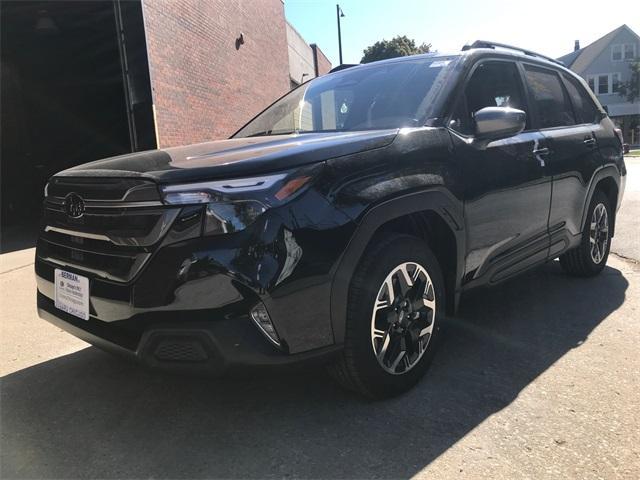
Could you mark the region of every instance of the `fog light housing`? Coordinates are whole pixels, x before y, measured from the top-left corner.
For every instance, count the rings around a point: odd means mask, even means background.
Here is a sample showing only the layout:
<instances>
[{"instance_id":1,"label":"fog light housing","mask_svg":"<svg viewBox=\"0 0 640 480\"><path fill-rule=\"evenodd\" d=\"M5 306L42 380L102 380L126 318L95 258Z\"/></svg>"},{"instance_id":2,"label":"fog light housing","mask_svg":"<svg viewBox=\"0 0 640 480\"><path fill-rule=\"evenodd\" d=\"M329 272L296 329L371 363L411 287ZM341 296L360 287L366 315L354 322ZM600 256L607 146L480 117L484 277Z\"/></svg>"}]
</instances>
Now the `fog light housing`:
<instances>
[{"instance_id":1,"label":"fog light housing","mask_svg":"<svg viewBox=\"0 0 640 480\"><path fill-rule=\"evenodd\" d=\"M264 304L261 302L252 308L250 314L252 319L264 335L274 344L279 347L280 345L280 341L274 326L271 320L267 310Z\"/></svg>"}]
</instances>

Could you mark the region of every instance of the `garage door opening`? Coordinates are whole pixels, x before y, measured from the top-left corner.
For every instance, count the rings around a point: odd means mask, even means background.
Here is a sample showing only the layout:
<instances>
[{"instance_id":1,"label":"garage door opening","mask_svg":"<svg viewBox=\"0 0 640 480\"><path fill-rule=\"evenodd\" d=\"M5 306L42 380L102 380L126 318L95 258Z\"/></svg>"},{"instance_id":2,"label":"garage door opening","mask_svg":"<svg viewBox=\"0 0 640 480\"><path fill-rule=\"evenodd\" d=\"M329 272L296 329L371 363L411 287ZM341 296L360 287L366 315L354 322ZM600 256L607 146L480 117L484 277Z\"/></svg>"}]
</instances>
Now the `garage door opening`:
<instances>
[{"instance_id":1,"label":"garage door opening","mask_svg":"<svg viewBox=\"0 0 640 480\"><path fill-rule=\"evenodd\" d=\"M32 224L40 217L43 188L48 177L60 170L100 158L156 147L148 65L141 6L139 1L34 2L3 1L1 5L2 49L1 53L2 111L1 121L2 149L1 153L2 241L4 251L10 248L12 231L17 227Z\"/></svg>"}]
</instances>

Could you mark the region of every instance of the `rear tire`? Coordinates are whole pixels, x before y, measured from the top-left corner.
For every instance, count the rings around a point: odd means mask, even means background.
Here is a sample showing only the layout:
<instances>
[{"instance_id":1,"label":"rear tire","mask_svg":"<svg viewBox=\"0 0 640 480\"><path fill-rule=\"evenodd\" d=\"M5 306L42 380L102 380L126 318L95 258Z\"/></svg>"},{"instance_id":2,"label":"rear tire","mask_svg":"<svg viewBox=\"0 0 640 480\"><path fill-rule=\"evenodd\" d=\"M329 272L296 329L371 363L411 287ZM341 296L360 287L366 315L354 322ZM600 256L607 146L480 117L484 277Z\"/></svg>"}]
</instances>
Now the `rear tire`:
<instances>
[{"instance_id":1,"label":"rear tire","mask_svg":"<svg viewBox=\"0 0 640 480\"><path fill-rule=\"evenodd\" d=\"M349 290L344 350L340 356L329 368L329 372L335 380L344 387L373 399L385 398L400 394L410 389L423 377L431 363L436 348L445 308L445 294L442 273L437 259L422 240L408 235L385 234L376 237L364 254L352 279Z\"/></svg>"},{"instance_id":2,"label":"rear tire","mask_svg":"<svg viewBox=\"0 0 640 480\"><path fill-rule=\"evenodd\" d=\"M560 263L565 272L571 275L585 277L597 275L604 269L608 258L611 242L610 234L612 222L614 218L608 198L601 190L596 190L592 198L589 207L580 245L560 256Z\"/></svg>"}]
</instances>

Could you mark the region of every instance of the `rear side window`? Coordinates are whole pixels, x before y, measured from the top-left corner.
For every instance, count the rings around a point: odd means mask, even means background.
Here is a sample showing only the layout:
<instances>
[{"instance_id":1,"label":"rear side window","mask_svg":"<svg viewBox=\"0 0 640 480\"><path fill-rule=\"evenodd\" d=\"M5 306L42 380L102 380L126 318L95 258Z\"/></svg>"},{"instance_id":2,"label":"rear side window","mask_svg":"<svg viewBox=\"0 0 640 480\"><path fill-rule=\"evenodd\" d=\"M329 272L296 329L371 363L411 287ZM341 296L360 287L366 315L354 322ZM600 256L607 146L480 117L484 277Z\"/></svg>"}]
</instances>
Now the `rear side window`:
<instances>
[{"instance_id":1,"label":"rear side window","mask_svg":"<svg viewBox=\"0 0 640 480\"><path fill-rule=\"evenodd\" d=\"M578 123L597 123L599 115L599 112L592 100L583 87L573 78L567 75L563 75L565 80L568 93L574 108L574 112Z\"/></svg>"},{"instance_id":2,"label":"rear side window","mask_svg":"<svg viewBox=\"0 0 640 480\"><path fill-rule=\"evenodd\" d=\"M547 70L526 66L525 71L526 80L528 84L539 122L539 128L547 128L567 126L576 124L572 108L567 95L562 85L560 78L557 73Z\"/></svg>"}]
</instances>

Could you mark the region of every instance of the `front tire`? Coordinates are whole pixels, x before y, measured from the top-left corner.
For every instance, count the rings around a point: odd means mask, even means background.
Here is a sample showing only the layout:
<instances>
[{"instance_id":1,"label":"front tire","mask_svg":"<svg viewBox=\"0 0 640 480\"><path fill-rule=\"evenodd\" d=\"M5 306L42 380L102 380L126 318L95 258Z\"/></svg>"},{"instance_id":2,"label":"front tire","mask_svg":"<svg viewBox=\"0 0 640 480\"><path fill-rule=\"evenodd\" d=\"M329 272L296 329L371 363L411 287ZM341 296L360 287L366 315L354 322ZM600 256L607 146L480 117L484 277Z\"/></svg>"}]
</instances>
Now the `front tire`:
<instances>
[{"instance_id":1,"label":"front tire","mask_svg":"<svg viewBox=\"0 0 640 480\"><path fill-rule=\"evenodd\" d=\"M567 274L584 277L597 275L603 270L607 262L611 243L611 226L614 218L608 198L601 190L597 190L594 194L590 203L580 245L560 256L560 263Z\"/></svg>"},{"instance_id":2,"label":"front tire","mask_svg":"<svg viewBox=\"0 0 640 480\"><path fill-rule=\"evenodd\" d=\"M329 372L345 388L358 392L369 398L383 398L398 395L413 387L425 374L433 358L444 314L445 299L443 279L439 263L424 241L408 235L390 234L376 237L365 253L352 279L349 292L344 351L334 364L330 365Z\"/></svg>"}]
</instances>

